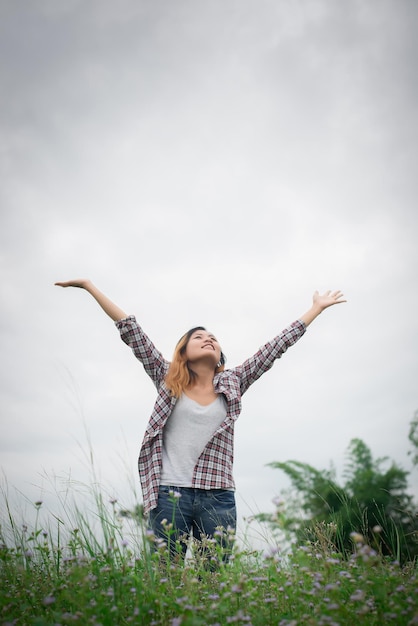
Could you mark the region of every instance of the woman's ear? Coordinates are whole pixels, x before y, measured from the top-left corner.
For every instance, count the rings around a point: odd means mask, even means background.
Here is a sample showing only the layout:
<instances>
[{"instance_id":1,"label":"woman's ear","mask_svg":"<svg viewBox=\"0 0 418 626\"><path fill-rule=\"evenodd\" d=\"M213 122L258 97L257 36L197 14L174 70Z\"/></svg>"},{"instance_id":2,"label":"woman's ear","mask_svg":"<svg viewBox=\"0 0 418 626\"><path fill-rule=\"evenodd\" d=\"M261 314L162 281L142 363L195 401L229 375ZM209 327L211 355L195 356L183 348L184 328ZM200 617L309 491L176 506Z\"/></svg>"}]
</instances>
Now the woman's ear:
<instances>
[{"instance_id":1,"label":"woman's ear","mask_svg":"<svg viewBox=\"0 0 418 626\"><path fill-rule=\"evenodd\" d=\"M217 365L217 367L221 367L221 366L225 365L226 361L226 358L223 352L221 352L221 354L219 362Z\"/></svg>"}]
</instances>

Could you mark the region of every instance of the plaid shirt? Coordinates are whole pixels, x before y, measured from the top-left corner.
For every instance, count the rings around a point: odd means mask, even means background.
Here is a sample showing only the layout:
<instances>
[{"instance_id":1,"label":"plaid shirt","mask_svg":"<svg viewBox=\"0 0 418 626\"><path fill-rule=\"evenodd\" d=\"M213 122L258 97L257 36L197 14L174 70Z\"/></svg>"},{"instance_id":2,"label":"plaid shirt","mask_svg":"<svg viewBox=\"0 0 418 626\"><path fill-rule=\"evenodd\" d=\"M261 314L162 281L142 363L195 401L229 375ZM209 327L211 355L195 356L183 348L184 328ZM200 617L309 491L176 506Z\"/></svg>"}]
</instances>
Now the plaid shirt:
<instances>
[{"instance_id":1,"label":"plaid shirt","mask_svg":"<svg viewBox=\"0 0 418 626\"><path fill-rule=\"evenodd\" d=\"M224 421L214 434L202 452L194 469L192 486L201 489L235 489L232 471L233 461L234 425L241 412L241 396L262 374L269 370L278 358L305 333L306 328L303 322L299 320L293 323L272 340L264 345L251 357L239 366L219 373L214 376L214 392L224 394L227 404L227 413ZM162 355L137 323L134 316L130 316L125 319L115 322L122 339L132 350L137 359L141 361L145 370L156 386L158 393L154 408L146 429L138 461L138 466L143 496L145 514L157 506L162 459L163 429L174 407L176 400L165 385L165 377L170 364Z\"/></svg>"}]
</instances>

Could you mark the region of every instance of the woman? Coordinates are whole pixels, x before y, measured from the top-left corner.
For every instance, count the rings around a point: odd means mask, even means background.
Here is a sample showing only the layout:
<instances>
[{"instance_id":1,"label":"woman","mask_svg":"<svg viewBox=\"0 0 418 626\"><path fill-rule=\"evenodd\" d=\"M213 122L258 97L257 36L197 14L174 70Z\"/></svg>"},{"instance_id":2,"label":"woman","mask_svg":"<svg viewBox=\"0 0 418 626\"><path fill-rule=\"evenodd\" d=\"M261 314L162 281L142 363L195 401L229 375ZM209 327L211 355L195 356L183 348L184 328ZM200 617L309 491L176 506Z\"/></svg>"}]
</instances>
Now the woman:
<instances>
[{"instance_id":1,"label":"woman","mask_svg":"<svg viewBox=\"0 0 418 626\"><path fill-rule=\"evenodd\" d=\"M272 367L275 361L304 334L306 329L319 314L328 307L345 301L341 292L314 293L312 305L308 311L238 367L225 370L225 357L215 336L202 327L194 327L178 341L171 364L164 358L137 323L134 316L129 316L97 289L90 280L82 279L54 283L59 286L83 288L92 295L105 312L116 324L122 339L132 350L157 388L157 399L145 433L138 462L144 505L144 513L149 516L150 526L156 537L167 542L172 553L176 551L185 554L188 543L182 539L191 534L199 540L203 537L216 538L225 548L236 526L235 486L232 473L234 424L241 411L241 396L255 380Z\"/></svg>"}]
</instances>

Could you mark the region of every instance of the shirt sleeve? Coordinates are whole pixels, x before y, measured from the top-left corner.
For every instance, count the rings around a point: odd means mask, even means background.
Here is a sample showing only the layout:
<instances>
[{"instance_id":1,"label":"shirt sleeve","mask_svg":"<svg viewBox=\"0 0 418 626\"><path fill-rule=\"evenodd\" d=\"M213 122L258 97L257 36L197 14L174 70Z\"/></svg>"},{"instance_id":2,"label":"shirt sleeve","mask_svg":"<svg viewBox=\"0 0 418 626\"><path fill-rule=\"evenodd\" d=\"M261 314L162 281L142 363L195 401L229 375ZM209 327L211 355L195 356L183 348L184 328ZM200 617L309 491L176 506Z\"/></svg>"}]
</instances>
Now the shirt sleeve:
<instances>
[{"instance_id":1,"label":"shirt sleeve","mask_svg":"<svg viewBox=\"0 0 418 626\"><path fill-rule=\"evenodd\" d=\"M142 364L146 372L150 377L158 389L164 379L168 369L169 363L155 346L137 322L135 316L131 315L121 320L116 321L115 324L119 331L122 341L130 347L135 356Z\"/></svg>"},{"instance_id":2,"label":"shirt sleeve","mask_svg":"<svg viewBox=\"0 0 418 626\"><path fill-rule=\"evenodd\" d=\"M241 395L245 392L253 382L255 382L258 378L272 367L276 359L278 359L286 352L289 347L293 345L303 336L306 331L306 325L300 319L294 322L273 339L261 347L253 356L248 359L240 366L235 369L240 379L240 383Z\"/></svg>"}]
</instances>

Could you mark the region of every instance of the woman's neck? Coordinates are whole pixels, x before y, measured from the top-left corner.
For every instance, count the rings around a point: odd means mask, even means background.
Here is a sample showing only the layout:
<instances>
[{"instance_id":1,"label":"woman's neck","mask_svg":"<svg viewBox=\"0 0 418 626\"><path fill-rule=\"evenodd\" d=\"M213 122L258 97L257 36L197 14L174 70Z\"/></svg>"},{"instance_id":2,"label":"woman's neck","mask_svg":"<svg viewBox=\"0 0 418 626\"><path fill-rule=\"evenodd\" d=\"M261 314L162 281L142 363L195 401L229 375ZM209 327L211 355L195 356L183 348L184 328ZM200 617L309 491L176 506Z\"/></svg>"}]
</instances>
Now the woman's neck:
<instances>
[{"instance_id":1,"label":"woman's neck","mask_svg":"<svg viewBox=\"0 0 418 626\"><path fill-rule=\"evenodd\" d=\"M213 384L214 371L207 369L199 373L195 371L195 376L192 382L184 391L188 397L202 405L210 405L217 397Z\"/></svg>"},{"instance_id":2,"label":"woman's neck","mask_svg":"<svg viewBox=\"0 0 418 626\"><path fill-rule=\"evenodd\" d=\"M192 368L195 375L194 378L189 387L196 389L204 389L213 388L213 383L214 373L213 369L202 364Z\"/></svg>"}]
</instances>

